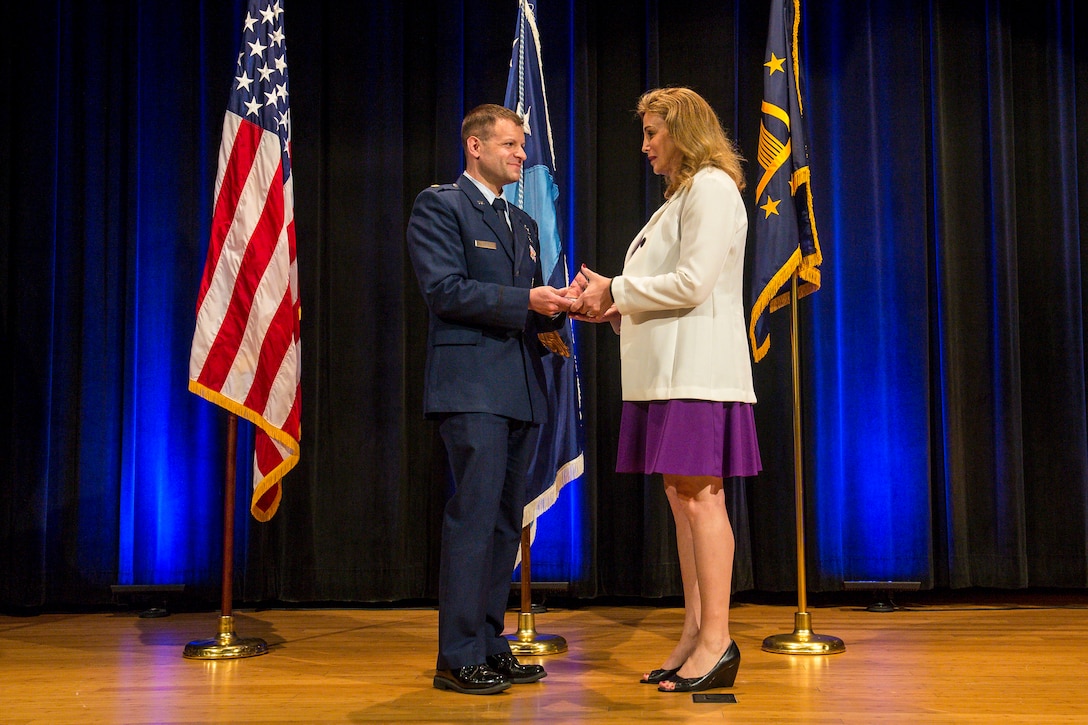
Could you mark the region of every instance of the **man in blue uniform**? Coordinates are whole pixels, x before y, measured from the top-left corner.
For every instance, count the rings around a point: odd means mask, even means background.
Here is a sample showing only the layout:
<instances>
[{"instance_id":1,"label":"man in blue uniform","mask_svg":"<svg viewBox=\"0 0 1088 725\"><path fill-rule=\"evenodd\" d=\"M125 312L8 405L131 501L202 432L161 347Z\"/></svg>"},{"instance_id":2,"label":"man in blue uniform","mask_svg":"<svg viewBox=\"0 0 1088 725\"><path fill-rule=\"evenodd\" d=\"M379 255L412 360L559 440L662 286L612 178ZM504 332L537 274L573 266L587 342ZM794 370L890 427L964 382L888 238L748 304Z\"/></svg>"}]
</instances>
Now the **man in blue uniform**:
<instances>
[{"instance_id":1,"label":"man in blue uniform","mask_svg":"<svg viewBox=\"0 0 1088 725\"><path fill-rule=\"evenodd\" d=\"M534 682L547 675L541 666L519 664L502 634L511 576L520 542L527 475L540 423L546 419L545 383L541 356L548 353L536 334L560 328L570 303L564 292L543 284L537 224L527 214L503 199L503 186L519 179L525 157L522 119L510 109L490 104L474 108L461 123L466 170L456 183L426 188L416 199L407 230L408 251L430 314L424 392L424 413L437 421L447 452L455 489L444 510L439 590L439 649L433 686L466 694L494 694L517 684Z\"/></svg>"}]
</instances>

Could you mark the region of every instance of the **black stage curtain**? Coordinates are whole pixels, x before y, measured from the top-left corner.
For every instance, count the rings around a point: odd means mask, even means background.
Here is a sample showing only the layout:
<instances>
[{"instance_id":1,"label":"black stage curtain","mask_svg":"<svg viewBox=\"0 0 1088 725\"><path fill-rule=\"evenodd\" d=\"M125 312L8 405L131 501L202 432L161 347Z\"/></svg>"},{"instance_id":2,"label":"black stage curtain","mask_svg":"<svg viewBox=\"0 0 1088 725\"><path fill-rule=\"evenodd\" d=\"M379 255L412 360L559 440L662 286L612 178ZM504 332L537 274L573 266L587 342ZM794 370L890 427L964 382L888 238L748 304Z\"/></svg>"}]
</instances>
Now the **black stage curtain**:
<instances>
[{"instance_id":1,"label":"black stage curtain","mask_svg":"<svg viewBox=\"0 0 1088 725\"><path fill-rule=\"evenodd\" d=\"M808 76L816 210L826 257L825 287L801 310L805 423L829 439L822 371L842 360L864 360L867 335L908 322L919 333L904 384L889 370L887 386L919 405L920 521L908 537L888 528L880 541L927 587L1085 587L1088 583L1088 448L1084 343L1088 248L1081 233L1088 216L1088 58L1078 43L1087 28L1070 0L901 2L805 2L802 43ZM9 90L0 114L0 271L3 332L0 461L0 607L100 606L149 553L125 498L131 487L161 485L200 509L166 545L190 558L174 568L211 602L217 599L219 504L222 417L184 390L195 295L203 261L222 115L245 8L240 2L159 7L133 1L95 6L64 1L26 6L0 52ZM424 186L452 181L462 171L458 123L468 107L502 100L517 8L515 0L424 0L414 3L285 2L294 140L295 203L303 309L303 434L301 463L285 480L283 505L270 523L237 519L236 598L251 602L381 602L434 598L446 471L441 442L419 411L427 316L405 252L404 231L414 197ZM646 0L635 4L542 0L537 6L565 214L571 215L576 261L615 275L630 238L661 201L662 186L643 161L635 100L650 86L689 85L709 99L749 159L755 159L769 1ZM618 348L610 329L580 331L586 439L584 575L565 585L572 597L663 597L682 593L661 480L613 473L620 403ZM788 318L772 315L773 353L756 367L759 430L766 471L754 480L730 482L730 505L738 541L736 589L774 592L796 587ZM847 485L834 497L808 492L810 590L835 591L845 578L897 578L895 570L859 571L863 542L828 555L828 541L865 518ZM874 299L894 280L922 304L886 314L875 304L824 315L826 306L870 285ZM161 335L170 395L156 396L145 374L147 336ZM161 438L184 442L164 453L162 485L139 464L161 419ZM827 448L807 447L805 473L820 485ZM846 258L864 257L873 266L848 279ZM161 250L154 271L143 262L149 248ZM153 300L166 323L146 318ZM249 510L243 476L238 509Z\"/></svg>"}]
</instances>

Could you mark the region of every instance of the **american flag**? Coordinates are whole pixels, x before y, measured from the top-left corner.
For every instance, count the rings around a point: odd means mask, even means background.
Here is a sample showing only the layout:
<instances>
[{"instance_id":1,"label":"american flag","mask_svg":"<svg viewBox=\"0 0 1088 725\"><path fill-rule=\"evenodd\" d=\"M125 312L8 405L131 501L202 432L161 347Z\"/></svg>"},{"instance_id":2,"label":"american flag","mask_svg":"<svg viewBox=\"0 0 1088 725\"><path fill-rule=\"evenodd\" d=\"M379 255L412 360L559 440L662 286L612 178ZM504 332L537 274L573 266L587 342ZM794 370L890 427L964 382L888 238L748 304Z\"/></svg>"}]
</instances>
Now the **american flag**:
<instances>
[{"instance_id":1,"label":"american flag","mask_svg":"<svg viewBox=\"0 0 1088 725\"><path fill-rule=\"evenodd\" d=\"M281 498L281 479L299 460L300 420L300 308L293 209L293 185L290 161L291 129L282 1L249 0L234 80L224 119L208 254L196 306L196 326L190 358L190 390L256 425L251 514L264 522L275 514Z\"/></svg>"}]
</instances>

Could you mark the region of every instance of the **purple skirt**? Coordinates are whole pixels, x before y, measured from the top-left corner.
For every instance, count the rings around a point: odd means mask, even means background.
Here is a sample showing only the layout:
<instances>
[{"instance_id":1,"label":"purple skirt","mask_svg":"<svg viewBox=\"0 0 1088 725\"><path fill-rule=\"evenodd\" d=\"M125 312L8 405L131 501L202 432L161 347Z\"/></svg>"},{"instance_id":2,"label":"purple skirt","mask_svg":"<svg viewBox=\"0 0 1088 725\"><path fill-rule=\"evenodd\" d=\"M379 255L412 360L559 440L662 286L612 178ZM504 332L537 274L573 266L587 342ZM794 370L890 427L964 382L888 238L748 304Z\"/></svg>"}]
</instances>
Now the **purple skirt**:
<instances>
[{"instance_id":1,"label":"purple skirt","mask_svg":"<svg viewBox=\"0 0 1088 725\"><path fill-rule=\"evenodd\" d=\"M715 476L719 477L754 476L762 469L752 404L739 402L719 402L696 400L669 400L623 402L616 471L623 473L656 473L691 476Z\"/></svg>"}]
</instances>

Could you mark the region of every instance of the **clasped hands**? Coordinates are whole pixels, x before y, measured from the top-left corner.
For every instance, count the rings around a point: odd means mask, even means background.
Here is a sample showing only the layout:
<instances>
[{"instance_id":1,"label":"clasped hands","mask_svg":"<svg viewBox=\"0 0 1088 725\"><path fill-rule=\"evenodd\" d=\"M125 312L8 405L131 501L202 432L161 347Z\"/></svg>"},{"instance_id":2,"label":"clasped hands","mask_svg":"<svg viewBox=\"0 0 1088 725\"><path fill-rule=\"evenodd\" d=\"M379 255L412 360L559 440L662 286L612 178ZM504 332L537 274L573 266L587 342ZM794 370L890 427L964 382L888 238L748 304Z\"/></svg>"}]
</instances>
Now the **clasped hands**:
<instances>
[{"instance_id":1,"label":"clasped hands","mask_svg":"<svg viewBox=\"0 0 1088 725\"><path fill-rule=\"evenodd\" d=\"M537 312L552 316L565 311L571 319L595 323L619 321L620 315L614 304L610 290L611 278L597 274L583 264L581 270L568 287L558 290L549 286L534 287L530 292L530 308Z\"/></svg>"},{"instance_id":2,"label":"clasped hands","mask_svg":"<svg viewBox=\"0 0 1088 725\"><path fill-rule=\"evenodd\" d=\"M611 286L612 278L598 274L583 264L578 274L565 291L566 295L572 300L567 314L572 319L594 323L619 321L620 316L611 294Z\"/></svg>"}]
</instances>

